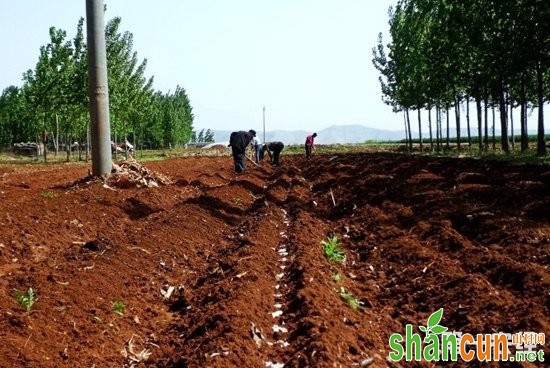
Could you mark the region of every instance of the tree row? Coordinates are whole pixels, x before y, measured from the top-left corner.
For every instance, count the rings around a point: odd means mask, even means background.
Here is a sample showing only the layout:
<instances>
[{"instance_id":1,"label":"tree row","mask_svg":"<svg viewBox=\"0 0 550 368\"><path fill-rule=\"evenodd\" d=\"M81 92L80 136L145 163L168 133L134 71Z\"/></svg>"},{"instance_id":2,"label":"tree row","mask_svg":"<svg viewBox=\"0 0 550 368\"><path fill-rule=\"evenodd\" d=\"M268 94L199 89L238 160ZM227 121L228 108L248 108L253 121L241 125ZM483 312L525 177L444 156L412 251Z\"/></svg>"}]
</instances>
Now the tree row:
<instances>
[{"instance_id":1,"label":"tree row","mask_svg":"<svg viewBox=\"0 0 550 368\"><path fill-rule=\"evenodd\" d=\"M46 136L55 150L64 145L69 146L73 141L87 142L89 129L87 58L87 48L83 31L84 19L80 18L74 38L68 40L66 31L53 27L49 29L50 42L40 48L38 60L35 69L24 72L22 87L10 86L4 89L0 98L0 147L8 147L17 142L42 141ZM121 19L117 17L109 21L105 26L107 56L111 130L114 140L120 141L126 139L141 142L147 142L149 146L162 147L187 143L193 136L193 114L191 104L184 88L177 86L175 91L166 93L153 90L153 77L145 78L146 59L140 61L133 47L133 34L120 31Z\"/></svg>"},{"instance_id":2,"label":"tree row","mask_svg":"<svg viewBox=\"0 0 550 368\"><path fill-rule=\"evenodd\" d=\"M412 146L411 112L416 111L420 143L428 141L431 149L439 149L450 144L450 117L455 121L457 149L464 140L470 145L478 144L480 150L488 150L491 135L494 141L496 126L500 132L500 148L507 154L510 150L510 132L515 132L513 109L519 109L520 146L522 151L528 150L527 118L529 110L537 110L537 154L542 155L546 153L544 126L544 105L550 95L550 2L543 0L400 0L395 8L389 9L390 43L384 45L381 33L377 46L373 48L373 64L379 72L383 100L397 112L403 112L408 141ZM427 140L423 135L422 111L428 111ZM498 116L496 125L491 123L490 110ZM460 137L463 129L467 132L467 137Z\"/></svg>"}]
</instances>

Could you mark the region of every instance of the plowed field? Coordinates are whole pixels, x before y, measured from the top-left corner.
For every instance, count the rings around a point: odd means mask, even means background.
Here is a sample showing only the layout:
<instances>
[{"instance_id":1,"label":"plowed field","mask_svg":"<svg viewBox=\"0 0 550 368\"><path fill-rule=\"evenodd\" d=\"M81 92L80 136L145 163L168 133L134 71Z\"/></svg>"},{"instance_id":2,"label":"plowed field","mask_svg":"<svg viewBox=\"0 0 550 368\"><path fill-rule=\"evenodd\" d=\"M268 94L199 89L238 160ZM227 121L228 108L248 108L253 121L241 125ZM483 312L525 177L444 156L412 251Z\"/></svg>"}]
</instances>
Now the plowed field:
<instances>
[{"instance_id":1,"label":"plowed field","mask_svg":"<svg viewBox=\"0 0 550 368\"><path fill-rule=\"evenodd\" d=\"M233 174L231 157L190 157L143 163L145 167L172 180L168 185L139 188L123 180L112 186L98 180L85 180L89 166L75 164L0 166L0 367L283 367L436 367L431 362L389 362L389 337L394 333L405 333L405 325L425 326L430 315L443 307L441 324L453 331L480 333L534 331L550 335L550 171L549 167L469 159L422 157L383 152L316 155L308 162L301 156L284 156L280 167L250 165L244 175ZM346 260L342 263L328 261L320 243L336 235ZM24 293L31 287L37 295L28 312L13 297L14 288ZM493 366L542 366L546 363L507 363ZM544 347L547 358L550 351L548 341ZM469 366L483 366L473 361Z\"/></svg>"}]
</instances>

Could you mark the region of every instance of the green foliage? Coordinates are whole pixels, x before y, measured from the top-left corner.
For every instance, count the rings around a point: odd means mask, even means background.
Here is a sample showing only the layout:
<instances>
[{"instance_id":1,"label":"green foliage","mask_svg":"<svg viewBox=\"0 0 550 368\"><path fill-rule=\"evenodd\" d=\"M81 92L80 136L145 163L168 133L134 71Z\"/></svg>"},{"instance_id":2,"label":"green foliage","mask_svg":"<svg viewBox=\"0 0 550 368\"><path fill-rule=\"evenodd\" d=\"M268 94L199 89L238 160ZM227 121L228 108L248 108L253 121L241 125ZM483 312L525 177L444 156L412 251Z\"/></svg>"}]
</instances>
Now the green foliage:
<instances>
[{"instance_id":1,"label":"green foliage","mask_svg":"<svg viewBox=\"0 0 550 368\"><path fill-rule=\"evenodd\" d=\"M524 109L539 107L537 143L537 153L541 155L545 153L543 105L550 97L550 26L550 9L544 1L518 0L478 0L452 1L420 0L400 0L389 12L389 21L391 42L385 45L380 35L377 44L373 49L373 64L380 74L382 99L396 111L403 111L406 115L406 128L410 138L409 110L438 109L446 114L447 120L454 107L456 132L459 137L461 124L460 111L463 104L476 100L479 116L482 108L489 109L497 106L500 112L501 148L505 154L509 151L508 129L508 106L520 106ZM435 124L437 145L442 142L441 114L438 113ZM524 114L519 124L522 128L522 150L526 149L527 122ZM479 140L481 144L482 124L482 118L477 121ZM488 140L484 140L483 147L488 150ZM420 113L418 122L419 135L421 131ZM492 123L485 119L485 129Z\"/></svg>"},{"instance_id":2,"label":"green foliage","mask_svg":"<svg viewBox=\"0 0 550 368\"><path fill-rule=\"evenodd\" d=\"M20 305L28 312L32 309L33 306L36 301L35 291L31 288L29 288L26 293L16 289L13 290L13 296L16 302Z\"/></svg>"},{"instance_id":3,"label":"green foliage","mask_svg":"<svg viewBox=\"0 0 550 368\"><path fill-rule=\"evenodd\" d=\"M336 283L340 283L342 279L342 277L340 273L336 272L337 273L333 273L331 277L332 281L334 281Z\"/></svg>"},{"instance_id":4,"label":"green foliage","mask_svg":"<svg viewBox=\"0 0 550 368\"><path fill-rule=\"evenodd\" d=\"M342 263L345 261L345 253L341 250L340 246L340 242L337 236L334 236L322 241L321 245L324 251L326 257L329 262Z\"/></svg>"},{"instance_id":5,"label":"green foliage","mask_svg":"<svg viewBox=\"0 0 550 368\"><path fill-rule=\"evenodd\" d=\"M165 147L171 144L173 146L182 145L190 141L192 136L192 126L194 117L192 111L189 99L184 88L177 86L175 93L163 94L159 92L156 93L153 102L153 112L147 126L148 136L146 137L157 145Z\"/></svg>"},{"instance_id":6,"label":"green foliage","mask_svg":"<svg viewBox=\"0 0 550 368\"><path fill-rule=\"evenodd\" d=\"M215 142L214 137L214 133L211 129L207 129L205 133L204 140L204 142L208 143L212 143Z\"/></svg>"},{"instance_id":7,"label":"green foliage","mask_svg":"<svg viewBox=\"0 0 550 368\"><path fill-rule=\"evenodd\" d=\"M203 129L198 133L197 138L197 142L203 142L204 140L204 129Z\"/></svg>"},{"instance_id":8,"label":"green foliage","mask_svg":"<svg viewBox=\"0 0 550 368\"><path fill-rule=\"evenodd\" d=\"M191 134L191 140L192 142L203 143L211 143L215 142L214 137L214 132L210 129L204 130L206 129L202 129L197 133L197 132L193 130Z\"/></svg>"},{"instance_id":9,"label":"green foliage","mask_svg":"<svg viewBox=\"0 0 550 368\"><path fill-rule=\"evenodd\" d=\"M22 88L25 108L25 119L34 126L32 133L26 140L32 140L43 131L60 134L68 139L75 137L81 138L86 136L87 106L87 75L85 54L83 50L83 18L78 23L77 34L73 42L67 39L66 31L53 27L49 29L50 41L47 45L41 47L37 64L34 70L29 70L23 75L24 84Z\"/></svg>"},{"instance_id":10,"label":"green foliage","mask_svg":"<svg viewBox=\"0 0 550 368\"><path fill-rule=\"evenodd\" d=\"M137 51L133 51L133 33L120 31L121 17L116 17L107 23L106 31L107 62L109 70L108 76L111 128L112 134L119 138L125 138L132 132L142 132L149 119L150 115L156 107L153 100L152 77L148 79L144 76L147 64L147 60L138 61Z\"/></svg>"},{"instance_id":11,"label":"green foliage","mask_svg":"<svg viewBox=\"0 0 550 368\"><path fill-rule=\"evenodd\" d=\"M123 301L119 300L116 300L111 303L111 308L112 312L121 316L124 315L126 305Z\"/></svg>"},{"instance_id":12,"label":"green foliage","mask_svg":"<svg viewBox=\"0 0 550 368\"><path fill-rule=\"evenodd\" d=\"M347 292L342 287L339 293L340 298L350 305L351 308L355 310L361 309L365 308L364 307L357 297L354 294Z\"/></svg>"},{"instance_id":13,"label":"green foliage","mask_svg":"<svg viewBox=\"0 0 550 368\"><path fill-rule=\"evenodd\" d=\"M59 140L71 143L75 140L85 142L87 138L88 126L88 70L87 49L83 27L85 19L81 18L78 23L76 34L72 40L68 38L65 30L51 27L49 31L49 42L40 48L36 67L23 73L23 87L11 86L5 89L0 97L0 147L6 147L15 142L36 141L43 131L47 132L57 152ZM193 121L193 114L189 99L184 89L177 85L175 93L154 93L153 88L153 77L146 77L147 59L139 60L137 52L133 50L133 36L129 31L121 32L121 18L117 17L107 22L105 29L106 38L111 129L113 135L120 141L134 134L139 142L144 141L152 142L155 147L188 143L190 139Z\"/></svg>"},{"instance_id":14,"label":"green foliage","mask_svg":"<svg viewBox=\"0 0 550 368\"><path fill-rule=\"evenodd\" d=\"M14 86L10 86L5 89L0 97L0 147L9 147L14 142L22 142L27 140L29 136L32 136L34 127L25 119L25 103L23 91L19 88Z\"/></svg>"}]
</instances>

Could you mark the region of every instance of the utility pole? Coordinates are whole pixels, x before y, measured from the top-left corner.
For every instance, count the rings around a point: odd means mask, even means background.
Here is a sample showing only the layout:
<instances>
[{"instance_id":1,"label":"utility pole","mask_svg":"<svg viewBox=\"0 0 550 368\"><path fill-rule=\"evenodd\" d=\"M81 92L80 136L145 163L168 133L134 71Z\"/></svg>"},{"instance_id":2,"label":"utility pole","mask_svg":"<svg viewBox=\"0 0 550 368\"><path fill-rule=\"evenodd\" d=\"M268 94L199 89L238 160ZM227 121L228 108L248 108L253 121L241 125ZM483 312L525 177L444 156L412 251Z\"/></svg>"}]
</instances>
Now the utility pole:
<instances>
[{"instance_id":1,"label":"utility pole","mask_svg":"<svg viewBox=\"0 0 550 368\"><path fill-rule=\"evenodd\" d=\"M263 144L267 143L266 142L265 129L265 105L263 108Z\"/></svg>"},{"instance_id":2,"label":"utility pole","mask_svg":"<svg viewBox=\"0 0 550 368\"><path fill-rule=\"evenodd\" d=\"M110 173L112 169L112 162L110 142L110 127L109 104L107 65L104 18L104 7L103 0L86 0L87 39L88 47L88 67L91 131L92 157L92 176L99 176Z\"/></svg>"}]
</instances>

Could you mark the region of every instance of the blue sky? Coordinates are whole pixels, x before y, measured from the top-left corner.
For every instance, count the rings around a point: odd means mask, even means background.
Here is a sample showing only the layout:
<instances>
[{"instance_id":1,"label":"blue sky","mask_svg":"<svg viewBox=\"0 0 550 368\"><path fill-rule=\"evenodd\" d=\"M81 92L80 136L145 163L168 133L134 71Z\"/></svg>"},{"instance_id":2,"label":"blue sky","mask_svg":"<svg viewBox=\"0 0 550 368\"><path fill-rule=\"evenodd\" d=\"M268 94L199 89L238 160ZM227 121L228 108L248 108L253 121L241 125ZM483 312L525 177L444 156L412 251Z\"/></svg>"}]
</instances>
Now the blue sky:
<instances>
[{"instance_id":1,"label":"blue sky","mask_svg":"<svg viewBox=\"0 0 550 368\"><path fill-rule=\"evenodd\" d=\"M388 33L388 8L396 4L397 0L161 0L155 2L143 0L103 0L107 6L106 21L116 16L122 17L122 30L134 33L134 49L140 58L148 60L147 75L155 77L154 89L166 92L175 89L178 84L186 89L194 109L195 127L230 130L255 128L262 129L262 107L266 106L266 129L301 130L315 131L334 125L357 124L391 130L403 130L402 115L393 113L381 100L378 74L372 65L372 48L376 45L379 32ZM35 67L40 47L48 43L48 30L51 25L66 30L70 39L75 35L78 19L85 14L85 0L32 0L4 1L0 2L0 43L3 56L0 60L0 91L10 85L21 85L22 72Z\"/></svg>"}]
</instances>

